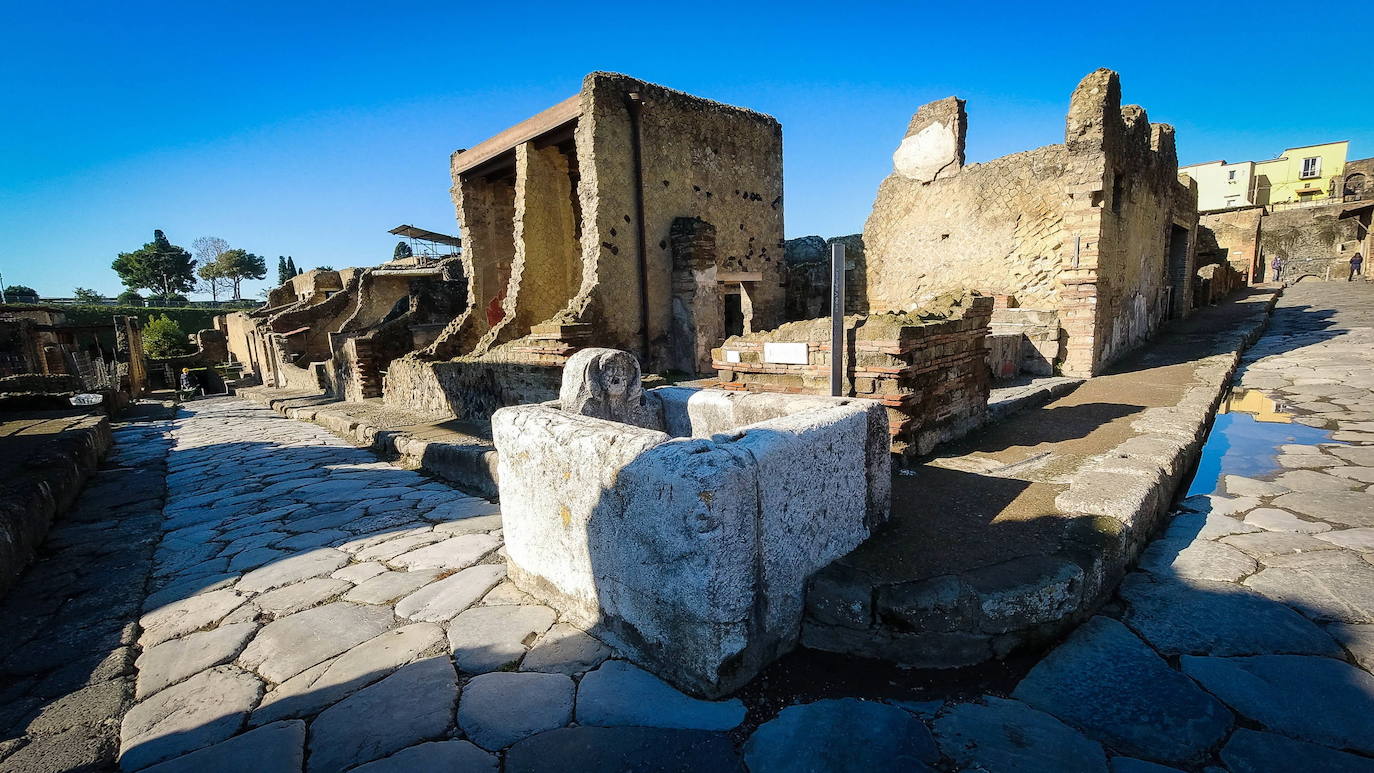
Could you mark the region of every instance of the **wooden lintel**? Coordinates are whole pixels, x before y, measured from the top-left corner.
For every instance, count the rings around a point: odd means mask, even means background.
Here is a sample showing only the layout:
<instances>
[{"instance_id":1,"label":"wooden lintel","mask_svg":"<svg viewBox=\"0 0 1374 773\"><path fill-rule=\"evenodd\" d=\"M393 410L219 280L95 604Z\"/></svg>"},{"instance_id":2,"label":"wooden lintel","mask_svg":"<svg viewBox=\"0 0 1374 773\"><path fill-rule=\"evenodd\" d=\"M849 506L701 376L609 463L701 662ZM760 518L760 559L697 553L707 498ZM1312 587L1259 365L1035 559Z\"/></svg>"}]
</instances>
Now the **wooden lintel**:
<instances>
[{"instance_id":1,"label":"wooden lintel","mask_svg":"<svg viewBox=\"0 0 1374 773\"><path fill-rule=\"evenodd\" d=\"M477 145L455 156L452 170L455 175L466 172L518 145L556 129L581 116L581 98L580 93L561 102L483 141Z\"/></svg>"},{"instance_id":2,"label":"wooden lintel","mask_svg":"<svg viewBox=\"0 0 1374 773\"><path fill-rule=\"evenodd\" d=\"M763 278L762 272L719 272L717 275L717 281L723 283L761 282Z\"/></svg>"}]
</instances>

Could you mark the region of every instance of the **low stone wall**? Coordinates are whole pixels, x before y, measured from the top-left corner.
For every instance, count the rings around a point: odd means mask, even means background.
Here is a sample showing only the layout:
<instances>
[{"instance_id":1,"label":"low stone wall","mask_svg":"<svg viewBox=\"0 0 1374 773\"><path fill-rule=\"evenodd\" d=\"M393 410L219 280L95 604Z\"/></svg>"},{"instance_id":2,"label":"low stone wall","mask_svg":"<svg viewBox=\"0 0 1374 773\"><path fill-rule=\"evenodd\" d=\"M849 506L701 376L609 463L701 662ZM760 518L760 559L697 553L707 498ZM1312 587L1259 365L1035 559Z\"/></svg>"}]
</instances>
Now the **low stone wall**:
<instances>
[{"instance_id":1,"label":"low stone wall","mask_svg":"<svg viewBox=\"0 0 1374 773\"><path fill-rule=\"evenodd\" d=\"M1194 286L1194 307L1200 307L1218 303L1235 291L1246 285L1245 277L1229 263L1221 263L1204 266L1198 270Z\"/></svg>"},{"instance_id":2,"label":"low stone wall","mask_svg":"<svg viewBox=\"0 0 1374 773\"><path fill-rule=\"evenodd\" d=\"M750 395L667 388L646 393L647 418L669 432L563 411L555 404L509 407L493 415L493 436L500 453L501 499L509 575L519 588L558 609L565 620L594 632L623 653L686 691L716 697L744 685L772 660L794 647L799 636L805 584L812 573L857 546L888 513L890 469L882 409L871 401ZM733 422L770 414L774 416L742 427Z\"/></svg>"},{"instance_id":3,"label":"low stone wall","mask_svg":"<svg viewBox=\"0 0 1374 773\"><path fill-rule=\"evenodd\" d=\"M961 435L982 423L989 387L985 340L993 307L992 297L973 296L954 301L947 318L923 318L917 314L885 313L846 318L847 354L844 395L879 400L888 410L892 452L916 455L927 453L937 444ZM786 324L772 331L732 337L712 353L722 389L803 394L828 394L831 363L830 318Z\"/></svg>"},{"instance_id":4,"label":"low stone wall","mask_svg":"<svg viewBox=\"0 0 1374 773\"><path fill-rule=\"evenodd\" d=\"M76 415L67 412L0 413L0 488L0 596L7 592L31 561L56 517L71 505L85 482L109 448L112 440L108 419L103 415Z\"/></svg>"},{"instance_id":5,"label":"low stone wall","mask_svg":"<svg viewBox=\"0 0 1374 773\"><path fill-rule=\"evenodd\" d=\"M1008 307L1001 307L994 310L989 323L989 336L1014 334L1020 336L1019 365L1018 372L1038 376L1050 376L1055 373L1056 365L1061 356L1061 333L1058 313L1052 310Z\"/></svg>"},{"instance_id":6,"label":"low stone wall","mask_svg":"<svg viewBox=\"0 0 1374 773\"><path fill-rule=\"evenodd\" d=\"M563 370L569 356L580 348L585 326L548 324L535 326L535 331L526 337L497 347L479 356L464 356L449 360L434 361L411 355L393 360L389 366L383 388L384 401L389 405L429 413L442 413L466 420L486 421L497 409L507 406L543 402L556 398Z\"/></svg>"}]
</instances>

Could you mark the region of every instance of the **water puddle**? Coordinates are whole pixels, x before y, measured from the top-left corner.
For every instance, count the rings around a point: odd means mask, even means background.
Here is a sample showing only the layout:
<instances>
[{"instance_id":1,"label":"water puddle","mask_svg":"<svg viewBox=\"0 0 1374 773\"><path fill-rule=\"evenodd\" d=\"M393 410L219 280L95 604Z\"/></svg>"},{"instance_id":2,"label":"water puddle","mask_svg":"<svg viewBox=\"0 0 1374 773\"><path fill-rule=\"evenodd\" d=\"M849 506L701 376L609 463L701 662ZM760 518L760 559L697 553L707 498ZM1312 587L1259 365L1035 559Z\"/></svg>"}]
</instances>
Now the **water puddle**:
<instances>
[{"instance_id":1,"label":"water puddle","mask_svg":"<svg viewBox=\"0 0 1374 773\"><path fill-rule=\"evenodd\" d=\"M1283 444L1314 445L1331 441L1331 431L1308 426L1294 421L1298 415L1260 390L1251 389L1231 392L1220 407L1201 452L1200 459L1186 496L1217 493L1223 475L1236 475L1254 478L1265 478L1282 470L1274 460Z\"/></svg>"}]
</instances>

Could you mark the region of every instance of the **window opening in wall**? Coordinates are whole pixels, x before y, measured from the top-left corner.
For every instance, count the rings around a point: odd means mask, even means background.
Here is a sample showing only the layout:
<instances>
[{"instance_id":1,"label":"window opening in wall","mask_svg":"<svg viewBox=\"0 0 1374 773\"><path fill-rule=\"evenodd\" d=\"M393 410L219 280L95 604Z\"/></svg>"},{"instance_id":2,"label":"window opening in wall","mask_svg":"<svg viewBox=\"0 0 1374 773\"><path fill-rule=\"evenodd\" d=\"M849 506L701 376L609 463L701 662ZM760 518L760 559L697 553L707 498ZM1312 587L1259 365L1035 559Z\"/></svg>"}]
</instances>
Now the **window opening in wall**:
<instances>
[{"instance_id":1,"label":"window opening in wall","mask_svg":"<svg viewBox=\"0 0 1374 773\"><path fill-rule=\"evenodd\" d=\"M1301 179L1315 178L1320 176L1320 157L1310 157L1302 159L1302 167L1300 175Z\"/></svg>"},{"instance_id":2,"label":"window opening in wall","mask_svg":"<svg viewBox=\"0 0 1374 773\"><path fill-rule=\"evenodd\" d=\"M1115 173L1113 182L1111 207L1114 214L1120 214L1124 196L1124 181L1121 173Z\"/></svg>"},{"instance_id":3,"label":"window opening in wall","mask_svg":"<svg viewBox=\"0 0 1374 773\"><path fill-rule=\"evenodd\" d=\"M1228 170L1228 180L1236 180L1236 170Z\"/></svg>"}]
</instances>

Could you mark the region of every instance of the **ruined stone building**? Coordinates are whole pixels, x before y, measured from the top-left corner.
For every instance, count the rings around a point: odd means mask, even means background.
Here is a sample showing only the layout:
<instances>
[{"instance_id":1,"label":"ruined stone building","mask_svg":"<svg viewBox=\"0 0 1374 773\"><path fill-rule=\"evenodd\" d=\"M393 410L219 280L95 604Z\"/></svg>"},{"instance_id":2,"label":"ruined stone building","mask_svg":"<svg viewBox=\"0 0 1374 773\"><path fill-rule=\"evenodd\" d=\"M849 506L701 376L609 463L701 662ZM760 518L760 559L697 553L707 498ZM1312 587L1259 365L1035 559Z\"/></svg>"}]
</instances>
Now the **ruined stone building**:
<instances>
[{"instance_id":1,"label":"ruined stone building","mask_svg":"<svg viewBox=\"0 0 1374 773\"><path fill-rule=\"evenodd\" d=\"M1102 68L1084 78L1071 95L1064 142L966 166L964 152L967 121L963 99L948 98L921 107L914 116L894 157L894 171L882 184L864 231L866 290L870 310L913 310L935 295L969 289L1011 299L992 321L1015 325L1021 310L1055 313L1061 336L1053 361L1065 375L1093 375L1152 335L1163 320L1189 313L1197 220L1195 188L1179 180L1172 126L1150 123L1143 108L1122 104L1118 76Z\"/></svg>"},{"instance_id":2,"label":"ruined stone building","mask_svg":"<svg viewBox=\"0 0 1374 773\"><path fill-rule=\"evenodd\" d=\"M46 382L32 377L53 377L51 384L67 383L84 392L104 394L108 408L118 409L147 392L148 380L139 319L126 316L114 316L104 324L78 324L70 322L59 308L44 306L0 306L0 393L17 391L3 382L13 379L15 383L40 384Z\"/></svg>"},{"instance_id":3,"label":"ruined stone building","mask_svg":"<svg viewBox=\"0 0 1374 773\"><path fill-rule=\"evenodd\" d=\"M309 391L326 391L342 399L353 400L380 397L384 372L392 360L432 343L440 332L462 309L468 296L457 257L422 265L411 259L391 262L377 267L306 271L270 292L266 306L249 312L238 312L217 318L217 327L228 338L228 352L268 386Z\"/></svg>"},{"instance_id":4,"label":"ruined stone building","mask_svg":"<svg viewBox=\"0 0 1374 773\"><path fill-rule=\"evenodd\" d=\"M710 351L730 334L773 327L782 317L782 149L780 124L770 116L706 100L618 74L591 73L578 94L451 158L453 193L464 246L462 262L469 289L466 306L430 347L392 363L385 383L386 402L467 418L484 418L501 406L555 398L563 363L576 349L594 344L634 352L647 371L697 373L710 369Z\"/></svg>"}]
</instances>

